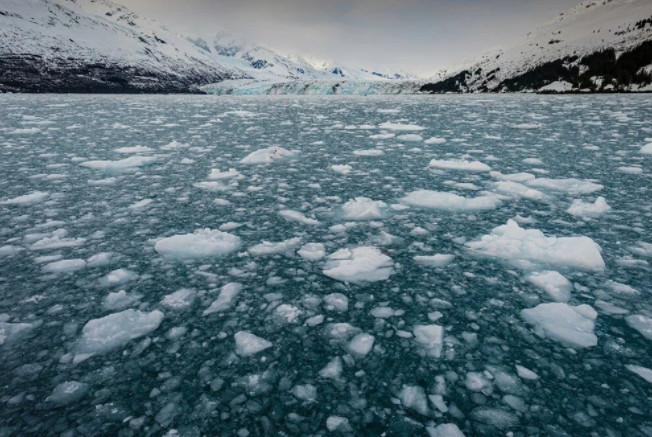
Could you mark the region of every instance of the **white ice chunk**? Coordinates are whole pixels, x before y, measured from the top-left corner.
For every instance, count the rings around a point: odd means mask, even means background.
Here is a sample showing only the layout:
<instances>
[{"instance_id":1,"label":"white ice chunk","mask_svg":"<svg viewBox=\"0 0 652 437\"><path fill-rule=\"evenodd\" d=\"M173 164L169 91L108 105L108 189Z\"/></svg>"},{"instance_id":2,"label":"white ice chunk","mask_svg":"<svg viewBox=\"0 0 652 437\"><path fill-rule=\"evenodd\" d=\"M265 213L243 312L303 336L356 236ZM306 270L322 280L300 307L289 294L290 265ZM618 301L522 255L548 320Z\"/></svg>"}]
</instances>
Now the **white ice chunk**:
<instances>
[{"instance_id":1,"label":"white ice chunk","mask_svg":"<svg viewBox=\"0 0 652 437\"><path fill-rule=\"evenodd\" d=\"M528 187L520 183L512 181L499 181L494 184L498 192L506 195L515 196L527 199L534 200L541 200L544 196L542 192L533 188Z\"/></svg>"},{"instance_id":2,"label":"white ice chunk","mask_svg":"<svg viewBox=\"0 0 652 437\"><path fill-rule=\"evenodd\" d=\"M234 337L236 345L236 353L240 356L244 357L256 354L273 346L272 343L249 332L241 331L234 334Z\"/></svg>"},{"instance_id":3,"label":"white ice chunk","mask_svg":"<svg viewBox=\"0 0 652 437\"><path fill-rule=\"evenodd\" d=\"M600 216L611 210L611 207L609 206L604 198L600 196L596 199L594 203L586 202L581 201L583 200L574 200L571 205L567 210L568 213L574 216L595 218Z\"/></svg>"},{"instance_id":4,"label":"white ice chunk","mask_svg":"<svg viewBox=\"0 0 652 437\"><path fill-rule=\"evenodd\" d=\"M594 347L597 343L597 338L594 332L594 322L597 316L597 312L590 306L585 304L577 306L571 306L565 303L544 303L530 309L525 309L521 311L521 315L525 321L533 325L537 333L544 336L557 341L568 347L579 348Z\"/></svg>"},{"instance_id":5,"label":"white ice chunk","mask_svg":"<svg viewBox=\"0 0 652 437\"><path fill-rule=\"evenodd\" d=\"M359 333L353 337L347 346L347 350L350 355L357 359L361 359L367 356L373 347L375 340L374 336L366 333Z\"/></svg>"},{"instance_id":6,"label":"white ice chunk","mask_svg":"<svg viewBox=\"0 0 652 437\"><path fill-rule=\"evenodd\" d=\"M393 131L420 131L425 130L425 127L413 124L394 123L390 122L386 122L379 125L378 128L381 129Z\"/></svg>"},{"instance_id":7,"label":"white ice chunk","mask_svg":"<svg viewBox=\"0 0 652 437\"><path fill-rule=\"evenodd\" d=\"M65 381L56 386L51 394L46 398L46 402L50 402L59 406L67 405L75 402L79 400L87 394L89 390L89 386L84 383L76 381Z\"/></svg>"},{"instance_id":8,"label":"white ice chunk","mask_svg":"<svg viewBox=\"0 0 652 437\"><path fill-rule=\"evenodd\" d=\"M307 403L311 403L316 401L317 395L317 391L316 387L310 384L306 384L304 385L298 385L294 386L292 390L292 394L299 399Z\"/></svg>"},{"instance_id":9,"label":"white ice chunk","mask_svg":"<svg viewBox=\"0 0 652 437\"><path fill-rule=\"evenodd\" d=\"M427 267L440 268L444 267L450 264L454 260L455 256L451 254L436 254L428 256L422 255L414 256L414 261L418 263Z\"/></svg>"},{"instance_id":10,"label":"white ice chunk","mask_svg":"<svg viewBox=\"0 0 652 437\"><path fill-rule=\"evenodd\" d=\"M491 167L479 161L469 161L462 159L442 160L432 159L429 164L429 168L434 168L450 170L471 171L479 172L490 171Z\"/></svg>"},{"instance_id":11,"label":"white ice chunk","mask_svg":"<svg viewBox=\"0 0 652 437\"><path fill-rule=\"evenodd\" d=\"M134 280L138 278L138 274L130 270L124 269L117 269L108 273L101 281L104 285L113 286L117 285L121 285Z\"/></svg>"},{"instance_id":12,"label":"white ice chunk","mask_svg":"<svg viewBox=\"0 0 652 437\"><path fill-rule=\"evenodd\" d=\"M29 323L16 323L0 322L0 346L9 345L22 338L30 332L34 327L34 325Z\"/></svg>"},{"instance_id":13,"label":"white ice chunk","mask_svg":"<svg viewBox=\"0 0 652 437\"><path fill-rule=\"evenodd\" d=\"M151 204L153 201L153 199L144 199L130 205L128 208L131 210L139 210L144 208Z\"/></svg>"},{"instance_id":14,"label":"white ice chunk","mask_svg":"<svg viewBox=\"0 0 652 437\"><path fill-rule=\"evenodd\" d=\"M240 246L240 238L234 235L216 230L208 229L197 229L193 234L183 234L161 239L155 245L155 250L163 256L170 259L181 260L187 260L195 258L202 258L222 256L237 250Z\"/></svg>"},{"instance_id":15,"label":"white ice chunk","mask_svg":"<svg viewBox=\"0 0 652 437\"><path fill-rule=\"evenodd\" d=\"M339 432L346 433L351 432L352 429L347 418L339 416L329 416L326 421L326 426L329 431L334 432Z\"/></svg>"},{"instance_id":16,"label":"white ice chunk","mask_svg":"<svg viewBox=\"0 0 652 437\"><path fill-rule=\"evenodd\" d=\"M278 242L274 242L264 241L261 243L253 246L248 249L248 253L254 256L264 256L282 253L289 253L296 249L300 245L301 241L300 237L296 237L284 241Z\"/></svg>"},{"instance_id":17,"label":"white ice chunk","mask_svg":"<svg viewBox=\"0 0 652 437\"><path fill-rule=\"evenodd\" d=\"M629 364L631 365L625 365L626 369L636 374L647 381L647 382L652 384L652 369L647 368L642 366L634 365Z\"/></svg>"},{"instance_id":18,"label":"white ice chunk","mask_svg":"<svg viewBox=\"0 0 652 437\"><path fill-rule=\"evenodd\" d=\"M137 293L128 293L124 290L121 290L117 292L112 292L108 294L104 300L102 305L104 310L111 311L116 311L125 309L137 302L142 298L142 295Z\"/></svg>"},{"instance_id":19,"label":"white ice chunk","mask_svg":"<svg viewBox=\"0 0 652 437\"><path fill-rule=\"evenodd\" d=\"M113 313L101 318L91 320L82 328L82 336L75 347L75 362L80 362L95 354L106 352L119 347L134 339L147 335L157 329L164 318L164 314L160 311L156 310L148 313L132 309L128 309L121 312Z\"/></svg>"},{"instance_id":20,"label":"white ice chunk","mask_svg":"<svg viewBox=\"0 0 652 437\"><path fill-rule=\"evenodd\" d=\"M572 285L570 281L558 272L554 271L543 271L539 272L533 272L526 277L526 280L545 291L551 299L557 302L568 302L570 298L570 293L572 289Z\"/></svg>"},{"instance_id":21,"label":"white ice chunk","mask_svg":"<svg viewBox=\"0 0 652 437\"><path fill-rule=\"evenodd\" d=\"M295 156L297 152L290 151L281 147L277 146L258 150L251 153L241 160L240 162L244 164L268 164L277 161L291 158Z\"/></svg>"},{"instance_id":22,"label":"white ice chunk","mask_svg":"<svg viewBox=\"0 0 652 437\"><path fill-rule=\"evenodd\" d=\"M317 261L325 257L326 253L325 252L325 246L321 243L307 243L301 247L301 248L297 253L303 258L310 261Z\"/></svg>"},{"instance_id":23,"label":"white ice chunk","mask_svg":"<svg viewBox=\"0 0 652 437\"><path fill-rule=\"evenodd\" d=\"M488 210L494 209L500 205L501 201L498 197L489 195L472 198L463 197L453 193L427 190L418 190L408 194L400 200L404 204L415 207L433 209L454 212L466 212Z\"/></svg>"},{"instance_id":24,"label":"white ice chunk","mask_svg":"<svg viewBox=\"0 0 652 437\"><path fill-rule=\"evenodd\" d=\"M111 171L116 171L131 170L143 166L152 164L156 162L157 158L153 156L132 156L127 158L115 161L109 160L101 160L81 162L79 165L85 167L98 170Z\"/></svg>"},{"instance_id":25,"label":"white ice chunk","mask_svg":"<svg viewBox=\"0 0 652 437\"><path fill-rule=\"evenodd\" d=\"M341 357L337 356L330 361L326 366L319 371L319 376L323 378L336 379L340 377L343 370L343 363Z\"/></svg>"},{"instance_id":26,"label":"white ice chunk","mask_svg":"<svg viewBox=\"0 0 652 437\"><path fill-rule=\"evenodd\" d=\"M226 171L221 171L218 169L212 169L208 176L208 179L213 180L224 180L234 178L239 176L241 174L235 169L231 168Z\"/></svg>"},{"instance_id":27,"label":"white ice chunk","mask_svg":"<svg viewBox=\"0 0 652 437\"><path fill-rule=\"evenodd\" d=\"M443 344L443 328L438 325L432 324L430 325L418 325L414 326L413 331L416 343L426 352L428 356L440 358Z\"/></svg>"},{"instance_id":28,"label":"white ice chunk","mask_svg":"<svg viewBox=\"0 0 652 437\"><path fill-rule=\"evenodd\" d=\"M446 139L445 138L437 137L432 137L424 141L424 144L430 145L435 144L442 144L446 143Z\"/></svg>"},{"instance_id":29,"label":"white ice chunk","mask_svg":"<svg viewBox=\"0 0 652 437\"><path fill-rule=\"evenodd\" d=\"M572 178L561 179L539 178L526 181L526 185L533 187L564 192L571 194L589 194L602 189L602 185L588 181Z\"/></svg>"},{"instance_id":30,"label":"white ice chunk","mask_svg":"<svg viewBox=\"0 0 652 437\"><path fill-rule=\"evenodd\" d=\"M348 310L349 300L344 294L340 293L332 293L325 296L323 300L324 304L326 310L343 312Z\"/></svg>"},{"instance_id":31,"label":"white ice chunk","mask_svg":"<svg viewBox=\"0 0 652 437\"><path fill-rule=\"evenodd\" d=\"M366 197L358 197L348 201L342 207L342 217L346 220L374 220L383 218L388 206L384 201L375 201Z\"/></svg>"},{"instance_id":32,"label":"white ice chunk","mask_svg":"<svg viewBox=\"0 0 652 437\"><path fill-rule=\"evenodd\" d=\"M514 366L516 367L517 374L520 378L528 380L534 380L538 379L538 375L534 372L529 369L519 365Z\"/></svg>"},{"instance_id":33,"label":"white ice chunk","mask_svg":"<svg viewBox=\"0 0 652 437\"><path fill-rule=\"evenodd\" d=\"M198 188L205 191L214 192L221 192L226 191L231 189L231 187L219 181L204 181L198 182L193 184L193 187Z\"/></svg>"},{"instance_id":34,"label":"white ice chunk","mask_svg":"<svg viewBox=\"0 0 652 437\"><path fill-rule=\"evenodd\" d=\"M174 310L181 310L190 307L193 303L196 297L197 293L195 290L189 289L181 289L165 296L161 301L161 305Z\"/></svg>"},{"instance_id":35,"label":"white ice chunk","mask_svg":"<svg viewBox=\"0 0 652 437\"><path fill-rule=\"evenodd\" d=\"M349 174L352 170L352 166L348 165L331 165L331 169L335 172L340 174L345 175Z\"/></svg>"},{"instance_id":36,"label":"white ice chunk","mask_svg":"<svg viewBox=\"0 0 652 437\"><path fill-rule=\"evenodd\" d=\"M372 282L386 280L393 272L393 262L391 258L381 252L378 248L371 246L363 246L349 249L347 248L341 249L328 256L326 264L323 273L327 276L340 281L355 283Z\"/></svg>"},{"instance_id":37,"label":"white ice chunk","mask_svg":"<svg viewBox=\"0 0 652 437\"><path fill-rule=\"evenodd\" d=\"M417 134L405 134L397 136L397 140L407 142L418 142L423 141L423 137Z\"/></svg>"},{"instance_id":38,"label":"white ice chunk","mask_svg":"<svg viewBox=\"0 0 652 437\"><path fill-rule=\"evenodd\" d=\"M600 246L588 237L547 237L538 229L522 229L516 221L509 219L507 224L494 228L491 234L483 236L480 240L465 243L471 250L482 255L504 259L523 267L529 267L538 263L571 268L577 268L596 271L604 270L605 264L601 254Z\"/></svg>"},{"instance_id":39,"label":"white ice chunk","mask_svg":"<svg viewBox=\"0 0 652 437\"><path fill-rule=\"evenodd\" d=\"M36 191L29 194L23 195L10 199L0 202L0 204L9 205L26 205L40 203L46 200L50 195L50 194L46 192Z\"/></svg>"},{"instance_id":40,"label":"white ice chunk","mask_svg":"<svg viewBox=\"0 0 652 437\"><path fill-rule=\"evenodd\" d=\"M642 336L649 340L652 340L652 318L644 315L631 315L625 318L627 324L632 328L639 332Z\"/></svg>"},{"instance_id":41,"label":"white ice chunk","mask_svg":"<svg viewBox=\"0 0 652 437\"><path fill-rule=\"evenodd\" d=\"M640 153L645 154L652 154L652 143L649 143L645 145L640 149Z\"/></svg>"},{"instance_id":42,"label":"white ice chunk","mask_svg":"<svg viewBox=\"0 0 652 437\"><path fill-rule=\"evenodd\" d=\"M428 402L427 397L423 388L419 386L407 385L403 385L400 393L399 398L403 407L411 409L424 416L428 415Z\"/></svg>"},{"instance_id":43,"label":"white ice chunk","mask_svg":"<svg viewBox=\"0 0 652 437\"><path fill-rule=\"evenodd\" d=\"M383 150L377 149L362 149L360 150L356 150L352 153L357 156L370 157L380 156L384 154Z\"/></svg>"},{"instance_id":44,"label":"white ice chunk","mask_svg":"<svg viewBox=\"0 0 652 437\"><path fill-rule=\"evenodd\" d=\"M307 225L318 225L319 221L313 218L306 217L303 213L293 210L281 210L279 213L282 217L289 221L298 222Z\"/></svg>"},{"instance_id":45,"label":"white ice chunk","mask_svg":"<svg viewBox=\"0 0 652 437\"><path fill-rule=\"evenodd\" d=\"M430 427L426 428L428 433L429 437L465 437L465 436L455 423L446 423L445 424L441 424L434 427Z\"/></svg>"},{"instance_id":46,"label":"white ice chunk","mask_svg":"<svg viewBox=\"0 0 652 437\"><path fill-rule=\"evenodd\" d=\"M295 306L288 304L282 304L274 309L274 315L276 320L282 323L287 324L293 324L299 322L299 319L303 313L300 309Z\"/></svg>"},{"instance_id":47,"label":"white ice chunk","mask_svg":"<svg viewBox=\"0 0 652 437\"><path fill-rule=\"evenodd\" d=\"M68 273L77 271L86 268L86 261L82 259L68 259L66 260L62 260L49 263L43 266L43 271L51 273Z\"/></svg>"},{"instance_id":48,"label":"white ice chunk","mask_svg":"<svg viewBox=\"0 0 652 437\"><path fill-rule=\"evenodd\" d=\"M222 312L226 310L232 306L234 300L241 291L244 285L235 282L231 282L226 284L222 287L218 296L211 304L207 309L202 312L204 316L218 312Z\"/></svg>"},{"instance_id":49,"label":"white ice chunk","mask_svg":"<svg viewBox=\"0 0 652 437\"><path fill-rule=\"evenodd\" d=\"M137 146L131 146L123 147L115 149L115 152L125 154L129 154L148 153L153 151L153 149L149 147L140 145L135 145Z\"/></svg>"}]
</instances>

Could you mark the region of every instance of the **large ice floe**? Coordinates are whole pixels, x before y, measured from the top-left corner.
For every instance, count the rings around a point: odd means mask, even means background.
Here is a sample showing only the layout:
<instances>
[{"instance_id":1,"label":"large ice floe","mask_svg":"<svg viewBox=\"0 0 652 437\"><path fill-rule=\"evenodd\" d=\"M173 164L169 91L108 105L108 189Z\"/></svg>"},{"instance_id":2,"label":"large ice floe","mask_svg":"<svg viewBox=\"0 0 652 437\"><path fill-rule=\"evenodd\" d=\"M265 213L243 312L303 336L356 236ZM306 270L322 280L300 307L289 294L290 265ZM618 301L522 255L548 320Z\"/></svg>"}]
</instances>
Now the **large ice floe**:
<instances>
[{"instance_id":1,"label":"large ice floe","mask_svg":"<svg viewBox=\"0 0 652 437\"><path fill-rule=\"evenodd\" d=\"M342 207L342 218L346 220L374 220L383 218L389 206L383 201L376 201L366 197L358 197L348 201Z\"/></svg>"},{"instance_id":2,"label":"large ice floe","mask_svg":"<svg viewBox=\"0 0 652 437\"><path fill-rule=\"evenodd\" d=\"M391 258L381 252L378 248L371 246L364 246L352 248L343 248L328 256L323 272L325 275L337 280L353 283L359 283L380 281L388 279L393 272L393 262Z\"/></svg>"},{"instance_id":3,"label":"large ice floe","mask_svg":"<svg viewBox=\"0 0 652 437\"><path fill-rule=\"evenodd\" d=\"M119 160L98 160L81 162L79 165L92 169L117 172L131 170L157 162L158 158L154 156L141 156L137 155Z\"/></svg>"},{"instance_id":4,"label":"large ice floe","mask_svg":"<svg viewBox=\"0 0 652 437\"><path fill-rule=\"evenodd\" d=\"M278 146L261 149L252 152L240 161L243 164L267 164L282 160L288 159L296 156L297 153Z\"/></svg>"},{"instance_id":5,"label":"large ice floe","mask_svg":"<svg viewBox=\"0 0 652 437\"><path fill-rule=\"evenodd\" d=\"M586 202L579 200L574 200L570 207L567 210L568 213L574 216L582 217L586 217L593 218L598 217L608 212L611 208L603 197L599 196L601 197L597 197L594 203Z\"/></svg>"},{"instance_id":6,"label":"large ice floe","mask_svg":"<svg viewBox=\"0 0 652 437\"><path fill-rule=\"evenodd\" d=\"M234 235L220 231L207 228L197 230L193 233L176 235L158 240L155 245L155 250L163 256L170 259L181 260L189 260L197 258L204 258L222 256L230 253L236 250L240 247L240 238Z\"/></svg>"},{"instance_id":7,"label":"large ice floe","mask_svg":"<svg viewBox=\"0 0 652 437\"><path fill-rule=\"evenodd\" d=\"M273 346L272 343L249 332L242 331L234 333L235 347L236 354L242 357L254 355L267 349Z\"/></svg>"},{"instance_id":8,"label":"large ice floe","mask_svg":"<svg viewBox=\"0 0 652 437\"><path fill-rule=\"evenodd\" d=\"M595 320L597 316L596 311L590 306L585 304L574 307L564 303L543 303L533 308L521 310L521 315L523 319L532 325L538 334L559 342L567 347L580 348L591 347L597 345L597 337L594 333Z\"/></svg>"},{"instance_id":9,"label":"large ice floe","mask_svg":"<svg viewBox=\"0 0 652 437\"><path fill-rule=\"evenodd\" d=\"M466 197L458 195L454 193L428 190L419 190L408 193L405 197L400 199L401 203L411 206L421 208L434 209L452 212L468 212L490 210L497 208L501 204L501 199L494 195L486 195L475 197Z\"/></svg>"},{"instance_id":10,"label":"large ice floe","mask_svg":"<svg viewBox=\"0 0 652 437\"><path fill-rule=\"evenodd\" d=\"M570 295L572 288L571 282L565 277L558 272L554 271L542 271L529 274L526 279L531 283L541 289L553 300L557 302L568 302L570 299Z\"/></svg>"},{"instance_id":11,"label":"large ice floe","mask_svg":"<svg viewBox=\"0 0 652 437\"><path fill-rule=\"evenodd\" d=\"M467 247L473 252L481 255L503 259L523 268L532 268L538 265L547 265L568 268L576 268L594 271L602 271L605 267L600 246L587 236L571 237L547 237L541 230L521 228L516 221L509 219L507 224L494 228L490 234L482 237L478 240L466 243Z\"/></svg>"},{"instance_id":12,"label":"large ice floe","mask_svg":"<svg viewBox=\"0 0 652 437\"><path fill-rule=\"evenodd\" d=\"M490 171L491 167L479 161L470 161L462 159L442 160L432 159L429 164L429 167L432 168L450 170L468 171L481 172Z\"/></svg>"},{"instance_id":13,"label":"large ice floe","mask_svg":"<svg viewBox=\"0 0 652 437\"><path fill-rule=\"evenodd\" d=\"M163 312L156 310L148 313L133 309L129 309L121 312L110 314L101 318L91 320L85 324L82 330L82 335L74 349L75 356L74 361L80 362L96 354L101 354L122 346L132 340L147 335L158 328L164 317Z\"/></svg>"},{"instance_id":14,"label":"large ice floe","mask_svg":"<svg viewBox=\"0 0 652 437\"><path fill-rule=\"evenodd\" d=\"M24 205L35 204L40 203L46 200L51 195L46 192L36 191L29 194L22 195L11 199L3 200L0 204L9 205Z\"/></svg>"}]
</instances>

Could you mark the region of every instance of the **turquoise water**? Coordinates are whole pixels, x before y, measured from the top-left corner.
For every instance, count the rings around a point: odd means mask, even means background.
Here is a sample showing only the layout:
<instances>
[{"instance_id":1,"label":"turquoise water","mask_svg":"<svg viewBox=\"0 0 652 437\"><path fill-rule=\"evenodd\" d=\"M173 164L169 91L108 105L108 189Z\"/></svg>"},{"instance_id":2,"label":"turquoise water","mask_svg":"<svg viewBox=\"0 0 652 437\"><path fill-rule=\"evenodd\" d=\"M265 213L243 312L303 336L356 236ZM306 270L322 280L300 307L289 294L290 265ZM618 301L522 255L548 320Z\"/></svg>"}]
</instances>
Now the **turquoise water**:
<instances>
[{"instance_id":1,"label":"turquoise water","mask_svg":"<svg viewBox=\"0 0 652 437\"><path fill-rule=\"evenodd\" d=\"M651 435L651 384L640 373L651 367L650 334L652 275L652 156L640 152L652 139L652 100L645 96L467 96L353 97L53 96L0 95L0 324L0 435L166 435L273 435L324 435L330 432L363 435L424 435L452 422L466 435ZM567 260L522 259L525 255L479 253L468 245L512 219L549 237L587 237L599 246L604 268L587 268ZM533 272L556 270L572 284L564 308L587 304L598 314L579 329L598 340L596 345L577 346L524 319L520 311L554 301L549 294L526 279ZM351 282L325 274L333 260L307 259L296 252L306 243L322 243L326 257L343 248L374 247L392 274ZM240 240L237 249L200 256L186 239L177 250L191 250L188 258L157 251L157 240L219 227ZM80 356L87 322L132 309L151 323L118 319L115 331L98 333L100 346L91 357ZM486 197L490 206L478 209L450 197L430 208L418 208L401 199L419 189L454 194L468 199ZM362 196L378 202L378 210L356 220L344 217L343 204ZM414 339L415 325L442 326L439 354ZM272 345L252 355L236 350L235 332L251 332ZM519 186L537 191L524 196L499 190L497 182L522 171L533 176ZM251 151L280 146L289 153L267 164L240 163ZM225 285L236 281L243 288L219 311L203 315ZM574 199L593 204L601 195L611 209L574 215L567 212ZM428 167L431 160L481 162L493 171ZM170 307L162 299L181 289L191 290L185 306ZM452 261L436 267L414 260L414 256L453 255ZM373 336L373 347L362 352L349 342L360 332ZM263 241L288 243L268 255L248 250ZM326 378L319 371L338 356L342 371ZM205 184L212 169L223 171L237 170L215 184ZM346 295L348 304L332 305L332 292ZM517 375L517 365L536 373L536 380ZM334 323L349 323L341 337L332 333ZM333 171L331 165L351 165L348 175ZM61 397L55 388L67 381L72 389ZM304 214L298 221L279 213L288 210ZM572 178L581 188L549 181ZM353 270L374 265L364 258Z\"/></svg>"}]
</instances>

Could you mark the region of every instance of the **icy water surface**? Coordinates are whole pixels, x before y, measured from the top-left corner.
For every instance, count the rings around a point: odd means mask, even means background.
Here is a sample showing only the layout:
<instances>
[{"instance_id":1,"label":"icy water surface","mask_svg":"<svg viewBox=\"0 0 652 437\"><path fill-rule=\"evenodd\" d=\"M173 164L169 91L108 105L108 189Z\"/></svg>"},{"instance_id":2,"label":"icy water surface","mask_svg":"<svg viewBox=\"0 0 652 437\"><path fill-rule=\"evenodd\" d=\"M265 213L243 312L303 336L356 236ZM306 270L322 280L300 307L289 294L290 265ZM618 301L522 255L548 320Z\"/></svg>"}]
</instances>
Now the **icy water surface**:
<instances>
[{"instance_id":1,"label":"icy water surface","mask_svg":"<svg viewBox=\"0 0 652 437\"><path fill-rule=\"evenodd\" d=\"M512 96L225 98L201 96L4 96L0 96L0 403L0 435L185 435L432 435L546 435L651 436L652 341L652 154L652 100L647 96Z\"/></svg>"}]
</instances>

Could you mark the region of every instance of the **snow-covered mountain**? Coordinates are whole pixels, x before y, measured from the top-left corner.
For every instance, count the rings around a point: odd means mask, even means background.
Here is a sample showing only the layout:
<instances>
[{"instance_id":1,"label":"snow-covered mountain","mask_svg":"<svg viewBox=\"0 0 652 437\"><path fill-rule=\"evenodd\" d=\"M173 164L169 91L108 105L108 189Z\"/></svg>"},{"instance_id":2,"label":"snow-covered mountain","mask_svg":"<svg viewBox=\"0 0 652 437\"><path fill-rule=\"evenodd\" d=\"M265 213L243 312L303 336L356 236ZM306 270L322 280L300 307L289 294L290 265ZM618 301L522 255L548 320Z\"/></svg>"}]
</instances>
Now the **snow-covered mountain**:
<instances>
[{"instance_id":1,"label":"snow-covered mountain","mask_svg":"<svg viewBox=\"0 0 652 437\"><path fill-rule=\"evenodd\" d=\"M151 20L137 15L124 6L105 0L0 0L0 91L57 92L200 92L200 86L229 80L237 85L239 80L272 83L296 80L350 79L355 80L385 80L396 77L337 65L321 68L301 58L284 56L263 47L241 41L225 33L218 33L214 41L180 35Z\"/></svg>"},{"instance_id":2,"label":"snow-covered mountain","mask_svg":"<svg viewBox=\"0 0 652 437\"><path fill-rule=\"evenodd\" d=\"M557 18L547 23L510 45L495 49L459 67L448 69L440 72L420 89L425 92L495 92L534 91L563 92L586 91L652 91L652 0L588 0L560 14Z\"/></svg>"}]
</instances>

